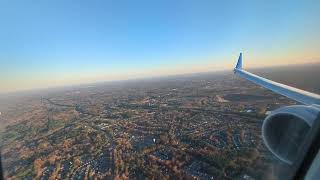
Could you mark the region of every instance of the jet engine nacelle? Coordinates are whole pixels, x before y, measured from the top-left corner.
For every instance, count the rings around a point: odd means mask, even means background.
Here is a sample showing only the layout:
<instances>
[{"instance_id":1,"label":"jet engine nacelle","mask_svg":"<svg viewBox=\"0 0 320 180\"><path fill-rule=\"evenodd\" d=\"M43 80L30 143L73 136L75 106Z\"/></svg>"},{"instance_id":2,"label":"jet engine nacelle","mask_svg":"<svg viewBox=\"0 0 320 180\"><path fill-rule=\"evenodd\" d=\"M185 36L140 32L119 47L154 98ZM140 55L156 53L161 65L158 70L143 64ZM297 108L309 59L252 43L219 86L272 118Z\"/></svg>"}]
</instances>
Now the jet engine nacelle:
<instances>
[{"instance_id":1,"label":"jet engine nacelle","mask_svg":"<svg viewBox=\"0 0 320 180\"><path fill-rule=\"evenodd\" d=\"M292 106L288 106L277 109L267 116L263 123L262 130L262 134L263 140L266 146L274 155L285 163L292 164L297 156L298 150L300 146L303 142L307 134L311 128L315 119L316 119L319 113L319 106L314 106L294 105Z\"/></svg>"}]
</instances>

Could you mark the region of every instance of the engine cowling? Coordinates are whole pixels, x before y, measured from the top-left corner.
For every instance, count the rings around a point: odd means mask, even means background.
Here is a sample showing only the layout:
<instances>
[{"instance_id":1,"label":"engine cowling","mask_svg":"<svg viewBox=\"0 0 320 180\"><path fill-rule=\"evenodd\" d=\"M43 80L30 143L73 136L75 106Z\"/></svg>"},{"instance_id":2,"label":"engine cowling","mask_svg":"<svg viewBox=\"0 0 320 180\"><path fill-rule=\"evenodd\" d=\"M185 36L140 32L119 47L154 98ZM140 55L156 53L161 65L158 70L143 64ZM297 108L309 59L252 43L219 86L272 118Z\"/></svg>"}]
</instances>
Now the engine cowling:
<instances>
[{"instance_id":1,"label":"engine cowling","mask_svg":"<svg viewBox=\"0 0 320 180\"><path fill-rule=\"evenodd\" d=\"M292 164L297 156L298 150L300 146L303 142L307 134L311 128L315 119L316 119L319 113L319 108L315 106L294 105L280 108L274 111L267 116L263 123L262 130L262 134L263 140L267 148L278 158L282 161L288 164Z\"/></svg>"}]
</instances>

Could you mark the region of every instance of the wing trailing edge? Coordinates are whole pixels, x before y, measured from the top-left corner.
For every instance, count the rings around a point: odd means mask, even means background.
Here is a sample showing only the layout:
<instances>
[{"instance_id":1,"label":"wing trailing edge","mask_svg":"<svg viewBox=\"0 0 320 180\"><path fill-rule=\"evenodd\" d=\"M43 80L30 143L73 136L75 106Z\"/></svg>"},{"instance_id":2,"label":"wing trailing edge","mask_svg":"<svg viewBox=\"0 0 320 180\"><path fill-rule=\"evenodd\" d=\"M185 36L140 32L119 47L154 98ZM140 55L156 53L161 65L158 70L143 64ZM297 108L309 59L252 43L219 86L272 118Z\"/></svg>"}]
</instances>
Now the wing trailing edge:
<instances>
[{"instance_id":1,"label":"wing trailing edge","mask_svg":"<svg viewBox=\"0 0 320 180\"><path fill-rule=\"evenodd\" d=\"M236 66L234 69L234 73L241 77L261 86L274 92L278 94L280 94L289 98L296 101L306 105L312 105L317 104L315 105L320 105L320 95L289 86L276 82L270 80L256 75L242 69L242 54L241 52Z\"/></svg>"}]
</instances>

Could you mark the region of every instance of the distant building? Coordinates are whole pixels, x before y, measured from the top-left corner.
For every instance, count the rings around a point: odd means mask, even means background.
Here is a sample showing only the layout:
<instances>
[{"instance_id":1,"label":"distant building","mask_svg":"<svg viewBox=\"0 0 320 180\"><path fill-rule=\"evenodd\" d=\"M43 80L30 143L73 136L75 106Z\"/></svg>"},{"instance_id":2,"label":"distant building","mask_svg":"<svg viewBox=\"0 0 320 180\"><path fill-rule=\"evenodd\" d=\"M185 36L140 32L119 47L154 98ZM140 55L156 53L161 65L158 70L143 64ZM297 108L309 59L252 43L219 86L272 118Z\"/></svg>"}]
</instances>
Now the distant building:
<instances>
[{"instance_id":1,"label":"distant building","mask_svg":"<svg viewBox=\"0 0 320 180\"><path fill-rule=\"evenodd\" d=\"M244 177L241 179L248 180L255 180L253 178L246 174L242 176Z\"/></svg>"}]
</instances>

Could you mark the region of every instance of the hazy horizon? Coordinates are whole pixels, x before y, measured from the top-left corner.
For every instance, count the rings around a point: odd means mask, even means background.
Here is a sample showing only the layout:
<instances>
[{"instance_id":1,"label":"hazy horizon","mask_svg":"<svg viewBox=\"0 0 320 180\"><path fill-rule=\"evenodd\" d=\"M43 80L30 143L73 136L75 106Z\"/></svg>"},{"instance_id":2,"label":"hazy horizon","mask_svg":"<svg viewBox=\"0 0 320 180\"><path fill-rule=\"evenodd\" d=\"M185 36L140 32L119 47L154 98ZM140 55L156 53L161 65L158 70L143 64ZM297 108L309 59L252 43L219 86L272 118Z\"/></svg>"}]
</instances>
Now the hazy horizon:
<instances>
[{"instance_id":1,"label":"hazy horizon","mask_svg":"<svg viewBox=\"0 0 320 180\"><path fill-rule=\"evenodd\" d=\"M14 91L0 92L0 96L28 94L36 93L41 92L61 90L73 90L87 86L99 86L105 84L121 83L125 82L146 81L151 81L159 79L164 79L178 77L186 77L195 75L208 74L229 74L227 73L233 74L233 68L229 69L223 69L211 71L186 72L182 73L158 75L150 76L134 77L125 79L105 80L87 82L70 84L60 85L54 86L42 87L26 89L21 89ZM277 74L281 73L280 69L293 68L299 68L303 71L303 67L308 67L313 66L315 67L320 66L320 62L316 62L314 63L297 64L281 65L276 65L261 67L260 66L256 67L250 67L246 68L253 72L261 75L268 76L268 74L264 74L272 69L277 76ZM292 82L292 79L280 79L286 82L280 82L283 83ZM267 78L274 80L272 75ZM294 87L300 88L304 88L296 86L293 84ZM285 72L288 73L288 71ZM316 93L318 92L313 92Z\"/></svg>"},{"instance_id":2,"label":"hazy horizon","mask_svg":"<svg viewBox=\"0 0 320 180\"><path fill-rule=\"evenodd\" d=\"M204 1L200 2L180 1L163 1L159 2L139 1L108 2L96 1L79 1L75 3L64 1L38 1L34 3L13 1L0 2L0 17L2 24L0 31L0 61L1 65L0 74L1 93L101 82L204 72L208 72L220 70L231 70L240 52L244 55L245 68L277 66L282 65L320 63L320 45L319 38L320 24L318 20L320 13L320 2L311 0L300 2L291 1L283 2L274 1L262 2L252 2L248 1L234 2Z\"/></svg>"}]
</instances>

